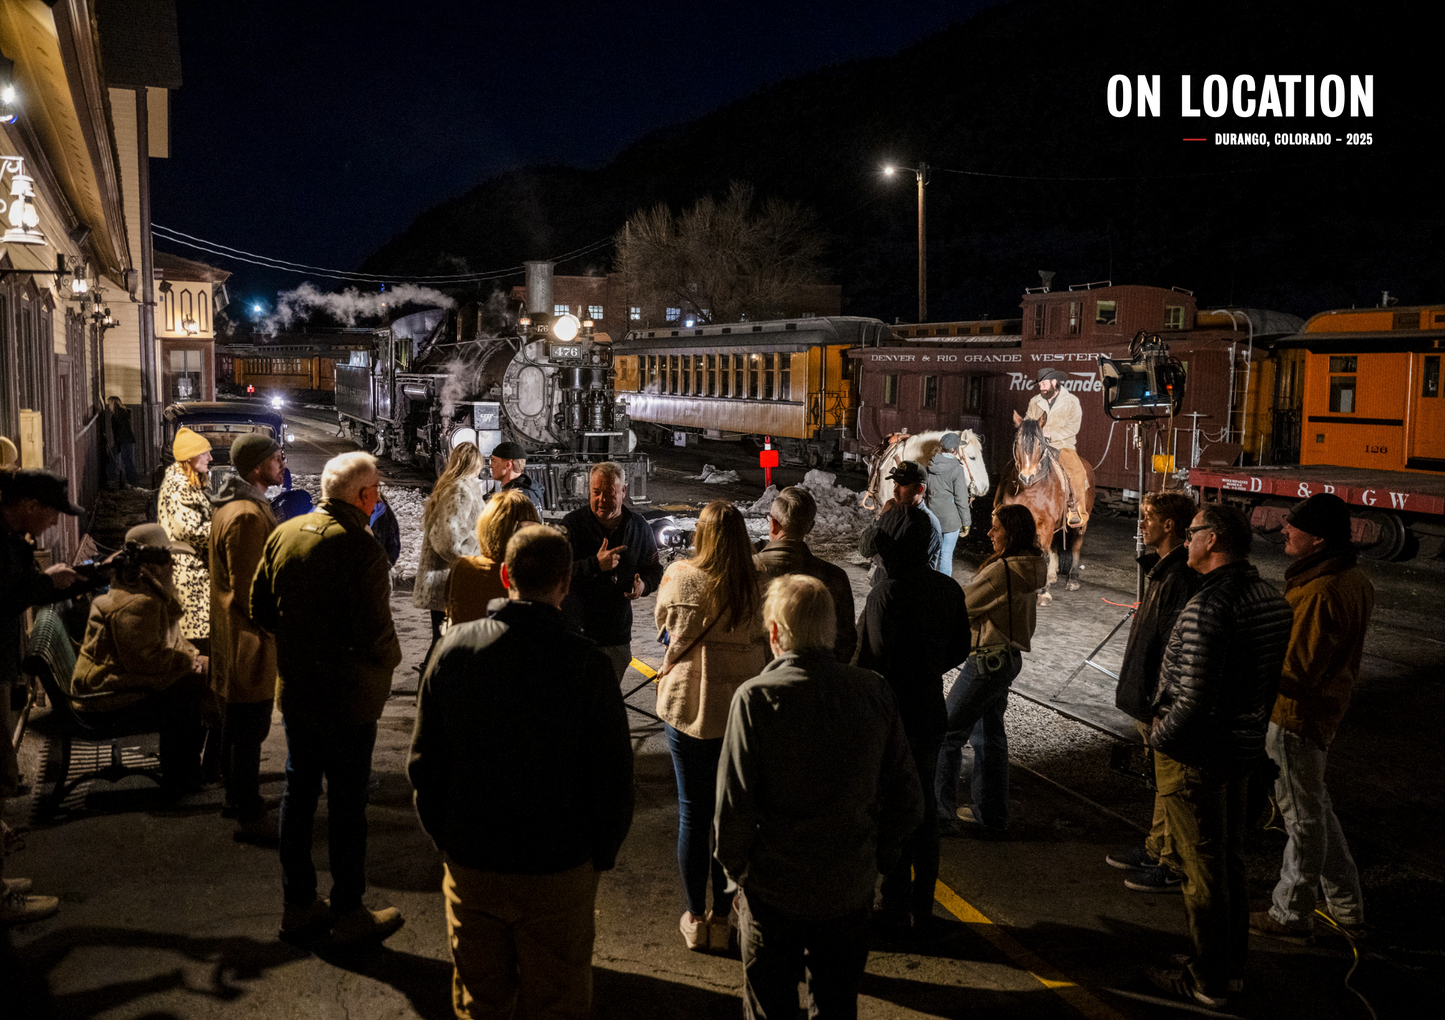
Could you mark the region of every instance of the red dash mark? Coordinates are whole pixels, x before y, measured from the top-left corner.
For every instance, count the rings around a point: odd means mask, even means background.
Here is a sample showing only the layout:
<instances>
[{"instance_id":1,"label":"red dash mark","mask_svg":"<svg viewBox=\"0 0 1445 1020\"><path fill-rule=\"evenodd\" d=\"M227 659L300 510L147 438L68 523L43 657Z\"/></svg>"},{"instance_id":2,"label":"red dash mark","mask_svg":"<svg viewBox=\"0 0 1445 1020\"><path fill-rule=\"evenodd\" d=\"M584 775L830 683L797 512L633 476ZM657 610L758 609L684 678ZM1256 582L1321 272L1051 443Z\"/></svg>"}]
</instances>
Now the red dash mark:
<instances>
[{"instance_id":1,"label":"red dash mark","mask_svg":"<svg viewBox=\"0 0 1445 1020\"><path fill-rule=\"evenodd\" d=\"M1183 141L1188 142L1206 142L1209 140L1206 138L1184 138Z\"/></svg>"}]
</instances>

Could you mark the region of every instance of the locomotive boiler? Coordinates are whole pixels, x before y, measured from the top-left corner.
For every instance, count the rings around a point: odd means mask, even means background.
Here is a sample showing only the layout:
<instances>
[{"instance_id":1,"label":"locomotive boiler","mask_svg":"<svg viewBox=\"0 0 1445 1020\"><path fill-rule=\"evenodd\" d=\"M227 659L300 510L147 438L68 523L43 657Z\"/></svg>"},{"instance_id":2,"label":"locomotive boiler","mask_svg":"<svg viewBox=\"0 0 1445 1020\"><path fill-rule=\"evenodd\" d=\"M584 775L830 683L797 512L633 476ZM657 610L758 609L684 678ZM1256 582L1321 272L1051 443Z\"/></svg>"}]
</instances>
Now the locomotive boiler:
<instances>
[{"instance_id":1,"label":"locomotive boiler","mask_svg":"<svg viewBox=\"0 0 1445 1020\"><path fill-rule=\"evenodd\" d=\"M649 459L637 452L625 405L616 399L611 342L595 333L592 322L551 312L551 263L527 263L530 311L517 318L515 327L490 336L481 326L481 310L475 304L452 309L428 309L399 318L377 332L371 350L353 351L350 363L336 365L336 402L340 426L362 447L402 463L429 465L439 475L456 444L474 441L486 457L500 441L518 441L527 451L527 473L543 485L546 511L564 512L586 504L591 467L604 460L617 461L625 470L631 499L645 499Z\"/></svg>"}]
</instances>

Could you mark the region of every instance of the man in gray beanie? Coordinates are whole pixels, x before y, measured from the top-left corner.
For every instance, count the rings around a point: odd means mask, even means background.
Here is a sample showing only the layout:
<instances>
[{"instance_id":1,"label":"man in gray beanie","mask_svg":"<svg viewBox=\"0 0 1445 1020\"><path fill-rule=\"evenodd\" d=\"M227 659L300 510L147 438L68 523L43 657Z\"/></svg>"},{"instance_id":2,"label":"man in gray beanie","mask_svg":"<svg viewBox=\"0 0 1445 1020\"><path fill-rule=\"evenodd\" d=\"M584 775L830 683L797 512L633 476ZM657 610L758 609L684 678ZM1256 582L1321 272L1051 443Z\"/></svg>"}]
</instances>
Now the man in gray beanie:
<instances>
[{"instance_id":1,"label":"man in gray beanie","mask_svg":"<svg viewBox=\"0 0 1445 1020\"><path fill-rule=\"evenodd\" d=\"M230 447L230 460L236 471L213 500L217 507L212 520L209 554L211 586L212 683L223 705L222 764L226 790L224 814L238 819L235 840L259 845L276 846L277 831L259 791L260 752L270 728L277 676L275 638L250 620L248 602L251 585L267 539L278 523L264 492L284 480L286 456L272 437L252 432L237 438Z\"/></svg>"},{"instance_id":2,"label":"man in gray beanie","mask_svg":"<svg viewBox=\"0 0 1445 1020\"><path fill-rule=\"evenodd\" d=\"M1323 887L1326 903L1324 910L1345 931L1360 934L1365 923L1359 875L1324 783L1326 752L1345 713L1362 660L1363 644L1373 606L1374 588L1356 563L1347 504L1335 494L1319 493L1294 505L1283 526L1286 552L1296 560L1286 571L1286 598L1293 611L1292 632L1266 737L1266 753L1281 769L1274 791L1288 837L1280 875L1268 910L1250 913L1250 928L1259 935L1308 941L1312 935L1317 888Z\"/></svg>"}]
</instances>

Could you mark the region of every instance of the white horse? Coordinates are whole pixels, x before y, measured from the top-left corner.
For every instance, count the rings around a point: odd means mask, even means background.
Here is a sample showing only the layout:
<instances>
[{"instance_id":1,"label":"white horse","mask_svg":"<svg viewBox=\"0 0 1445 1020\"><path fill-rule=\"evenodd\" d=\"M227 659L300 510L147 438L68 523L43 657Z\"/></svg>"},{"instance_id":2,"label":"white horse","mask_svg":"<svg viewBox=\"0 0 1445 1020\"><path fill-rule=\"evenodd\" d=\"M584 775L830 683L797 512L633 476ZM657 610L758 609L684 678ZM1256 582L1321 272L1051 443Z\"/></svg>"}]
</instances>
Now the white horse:
<instances>
[{"instance_id":1,"label":"white horse","mask_svg":"<svg viewBox=\"0 0 1445 1020\"><path fill-rule=\"evenodd\" d=\"M869 486L861 498L862 506L879 511L892 496L895 486L887 477L888 472L902 460L911 460L925 468L940 451L942 438L949 433L944 431L931 431L917 434L894 434L876 451L870 461ZM986 496L990 489L990 479L983 459L981 438L971 430L963 430L956 433L961 441L957 453L964 468L970 497Z\"/></svg>"}]
</instances>

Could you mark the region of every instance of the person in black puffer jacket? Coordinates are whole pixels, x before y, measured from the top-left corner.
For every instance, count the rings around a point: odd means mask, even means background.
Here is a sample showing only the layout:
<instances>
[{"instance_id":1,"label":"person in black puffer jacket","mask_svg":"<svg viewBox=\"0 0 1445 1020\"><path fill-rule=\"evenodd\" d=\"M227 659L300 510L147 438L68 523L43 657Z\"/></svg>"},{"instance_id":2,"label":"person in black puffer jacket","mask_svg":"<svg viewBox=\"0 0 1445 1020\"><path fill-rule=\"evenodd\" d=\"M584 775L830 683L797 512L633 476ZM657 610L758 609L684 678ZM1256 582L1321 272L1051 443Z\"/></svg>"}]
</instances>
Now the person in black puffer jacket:
<instances>
[{"instance_id":1,"label":"person in black puffer jacket","mask_svg":"<svg viewBox=\"0 0 1445 1020\"><path fill-rule=\"evenodd\" d=\"M1151 979L1166 990L1215 1009L1226 1004L1229 992L1241 990L1248 942L1249 912L1242 849L1248 775L1264 759L1264 739L1292 626L1290 605L1247 561L1252 535L1248 519L1233 507L1210 503L1200 510L1188 532L1188 565L1204 576L1200 588L1182 610L1166 644L1153 706L1150 744L1182 766L1158 792L1164 799L1168 827L1184 865L1183 897L1195 952L1186 967L1150 970Z\"/></svg>"}]
</instances>

